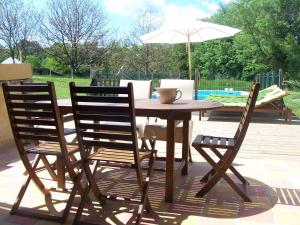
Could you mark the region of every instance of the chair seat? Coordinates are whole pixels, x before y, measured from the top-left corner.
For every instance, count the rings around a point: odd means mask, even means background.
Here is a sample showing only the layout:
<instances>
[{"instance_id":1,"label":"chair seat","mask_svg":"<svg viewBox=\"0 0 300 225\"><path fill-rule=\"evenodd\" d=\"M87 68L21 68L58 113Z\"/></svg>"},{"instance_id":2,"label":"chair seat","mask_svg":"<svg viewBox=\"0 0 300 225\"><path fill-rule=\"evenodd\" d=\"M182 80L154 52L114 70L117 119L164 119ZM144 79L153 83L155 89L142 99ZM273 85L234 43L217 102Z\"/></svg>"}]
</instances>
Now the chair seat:
<instances>
[{"instance_id":1,"label":"chair seat","mask_svg":"<svg viewBox=\"0 0 300 225\"><path fill-rule=\"evenodd\" d=\"M64 128L64 135L68 135L75 134L76 133L76 129L74 128Z\"/></svg>"},{"instance_id":2,"label":"chair seat","mask_svg":"<svg viewBox=\"0 0 300 225\"><path fill-rule=\"evenodd\" d=\"M167 141L167 125L165 120L158 120L158 122L147 124L144 129L144 137L148 139L152 137L155 137L156 140L165 141ZM183 134L183 125L182 121L176 121L175 124L175 142L178 143L182 143L183 138L182 134ZM189 131L190 135L189 140L191 142L192 135L193 123L194 122L190 121L189 126Z\"/></svg>"},{"instance_id":3,"label":"chair seat","mask_svg":"<svg viewBox=\"0 0 300 225\"><path fill-rule=\"evenodd\" d=\"M33 147L29 147L29 148L25 150L28 153L40 154L57 155L61 155L61 148L59 144L57 143L53 143L49 142L47 143L42 143L37 146ZM73 153L80 150L79 149L77 145L66 144L68 145L66 145L68 153Z\"/></svg>"},{"instance_id":4,"label":"chair seat","mask_svg":"<svg viewBox=\"0 0 300 225\"><path fill-rule=\"evenodd\" d=\"M144 133L146 124L147 122L147 118L145 117L136 117L136 126L138 134L138 138L140 138L144 137Z\"/></svg>"},{"instance_id":5,"label":"chair seat","mask_svg":"<svg viewBox=\"0 0 300 225\"><path fill-rule=\"evenodd\" d=\"M135 164L134 162L134 158L133 151L125 150L105 149L97 149L99 150L95 153L90 155L89 158L91 160L97 160L111 162L122 163ZM151 158L149 157L153 154L152 151L139 151L139 156L140 160L142 160L146 158Z\"/></svg>"},{"instance_id":6,"label":"chair seat","mask_svg":"<svg viewBox=\"0 0 300 225\"><path fill-rule=\"evenodd\" d=\"M232 138L221 137L207 136L201 135L197 135L197 136L193 142L193 146L205 147L212 148L210 147L221 148L226 148L226 149L230 148L234 148L235 144L235 140Z\"/></svg>"}]
</instances>

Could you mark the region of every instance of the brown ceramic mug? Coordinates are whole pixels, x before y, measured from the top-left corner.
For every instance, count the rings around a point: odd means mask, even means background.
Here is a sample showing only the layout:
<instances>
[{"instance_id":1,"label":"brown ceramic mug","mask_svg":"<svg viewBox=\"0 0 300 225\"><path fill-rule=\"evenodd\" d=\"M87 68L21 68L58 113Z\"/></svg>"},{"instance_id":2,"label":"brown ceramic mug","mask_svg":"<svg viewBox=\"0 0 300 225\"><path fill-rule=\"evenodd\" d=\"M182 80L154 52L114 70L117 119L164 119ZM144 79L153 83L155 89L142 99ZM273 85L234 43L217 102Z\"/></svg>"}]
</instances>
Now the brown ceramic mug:
<instances>
[{"instance_id":1,"label":"brown ceramic mug","mask_svg":"<svg viewBox=\"0 0 300 225\"><path fill-rule=\"evenodd\" d=\"M158 99L160 103L164 104L168 104L172 103L177 100L181 98L182 94L182 92L176 88L157 88L157 91L159 95ZM179 96L177 96L178 94L179 92Z\"/></svg>"}]
</instances>

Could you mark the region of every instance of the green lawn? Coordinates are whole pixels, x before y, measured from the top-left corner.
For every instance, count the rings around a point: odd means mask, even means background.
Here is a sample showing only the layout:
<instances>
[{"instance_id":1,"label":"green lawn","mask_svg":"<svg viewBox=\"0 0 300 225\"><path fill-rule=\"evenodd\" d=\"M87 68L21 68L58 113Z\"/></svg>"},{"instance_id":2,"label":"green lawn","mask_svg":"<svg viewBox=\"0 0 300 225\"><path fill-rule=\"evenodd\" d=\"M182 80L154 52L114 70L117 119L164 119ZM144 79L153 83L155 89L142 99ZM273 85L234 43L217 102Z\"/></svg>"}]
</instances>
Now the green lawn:
<instances>
[{"instance_id":1,"label":"green lawn","mask_svg":"<svg viewBox=\"0 0 300 225\"><path fill-rule=\"evenodd\" d=\"M287 107L289 107L295 115L299 118L300 118L300 91L289 91L289 95L285 97L284 96L284 101Z\"/></svg>"},{"instance_id":2,"label":"green lawn","mask_svg":"<svg viewBox=\"0 0 300 225\"><path fill-rule=\"evenodd\" d=\"M67 77L49 76L38 76L34 75L33 78L33 82L42 82L53 81L55 85L56 92L57 98L61 99L64 98L70 98L69 89L69 82L73 80L72 79ZM86 78L75 78L73 81L78 85L82 85L86 86L90 85L90 79Z\"/></svg>"}]
</instances>

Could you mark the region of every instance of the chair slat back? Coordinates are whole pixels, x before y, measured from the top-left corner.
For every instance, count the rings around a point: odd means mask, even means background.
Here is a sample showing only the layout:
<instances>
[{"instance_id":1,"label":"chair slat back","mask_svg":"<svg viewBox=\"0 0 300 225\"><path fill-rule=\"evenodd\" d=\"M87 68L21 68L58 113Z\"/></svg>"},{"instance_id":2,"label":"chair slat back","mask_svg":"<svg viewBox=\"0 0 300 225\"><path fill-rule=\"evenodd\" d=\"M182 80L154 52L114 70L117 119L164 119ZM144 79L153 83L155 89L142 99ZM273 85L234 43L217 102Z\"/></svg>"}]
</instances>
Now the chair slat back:
<instances>
[{"instance_id":1,"label":"chair slat back","mask_svg":"<svg viewBox=\"0 0 300 225\"><path fill-rule=\"evenodd\" d=\"M193 98L195 84L194 80L175 79L161 79L160 81L160 85L158 85L162 88L177 88L182 92L182 96L181 99L186 100L194 99Z\"/></svg>"},{"instance_id":2,"label":"chair slat back","mask_svg":"<svg viewBox=\"0 0 300 225\"><path fill-rule=\"evenodd\" d=\"M75 124L76 126L79 145L84 148L95 146L99 148L134 151L137 156L137 142L134 105L133 88L132 82L128 84L127 87L107 87L96 86L88 87L76 86L72 81L70 84L70 90L74 115ZM101 95L91 96L91 94L99 93Z\"/></svg>"},{"instance_id":3,"label":"chair slat back","mask_svg":"<svg viewBox=\"0 0 300 225\"><path fill-rule=\"evenodd\" d=\"M253 83L251 87L244 111L243 111L239 125L235 135L234 138L236 142L236 148L240 148L245 136L250 123L255 106L255 105L259 91L259 83Z\"/></svg>"},{"instance_id":4,"label":"chair slat back","mask_svg":"<svg viewBox=\"0 0 300 225\"><path fill-rule=\"evenodd\" d=\"M90 86L103 86L116 87L120 85L120 78L118 77L93 77L91 81ZM103 93L103 95L107 95L107 93ZM93 93L94 95L96 94L94 93ZM99 96L99 93L98 94Z\"/></svg>"},{"instance_id":5,"label":"chair slat back","mask_svg":"<svg viewBox=\"0 0 300 225\"><path fill-rule=\"evenodd\" d=\"M134 98L137 99L150 99L152 96L153 88L152 84L152 80L125 80L121 79L120 82L120 86L127 86L128 83L132 83L133 84L134 92Z\"/></svg>"},{"instance_id":6,"label":"chair slat back","mask_svg":"<svg viewBox=\"0 0 300 225\"><path fill-rule=\"evenodd\" d=\"M120 78L118 77L93 77L91 81L90 86L100 86L115 87L119 86L120 82ZM106 96L116 96L116 94L108 93L89 93L89 95Z\"/></svg>"},{"instance_id":7,"label":"chair slat back","mask_svg":"<svg viewBox=\"0 0 300 225\"><path fill-rule=\"evenodd\" d=\"M46 83L19 85L9 85L5 83L3 85L3 90L12 130L18 147L22 152L24 143L30 141L43 141L60 142L60 143L64 141L63 131L59 111L57 105L54 84L51 82Z\"/></svg>"}]
</instances>

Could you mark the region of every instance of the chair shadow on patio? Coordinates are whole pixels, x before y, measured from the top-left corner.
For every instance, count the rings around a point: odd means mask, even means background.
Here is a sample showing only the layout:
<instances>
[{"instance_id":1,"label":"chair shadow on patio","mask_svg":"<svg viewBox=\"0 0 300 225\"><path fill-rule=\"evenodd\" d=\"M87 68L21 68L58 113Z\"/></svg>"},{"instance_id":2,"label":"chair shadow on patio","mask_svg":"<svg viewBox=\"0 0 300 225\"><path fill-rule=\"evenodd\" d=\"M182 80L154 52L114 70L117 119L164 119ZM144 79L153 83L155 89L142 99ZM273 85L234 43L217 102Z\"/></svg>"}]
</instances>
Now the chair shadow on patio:
<instances>
[{"instance_id":1,"label":"chair shadow on patio","mask_svg":"<svg viewBox=\"0 0 300 225\"><path fill-rule=\"evenodd\" d=\"M20 157L18 153L15 145L13 144L14 145L4 146L2 144L0 154L1 159L0 164L0 172L4 170L8 169L15 165L15 163L20 162ZM33 154L32 157L30 158L32 161L35 157ZM25 172L25 169L24 170Z\"/></svg>"},{"instance_id":2,"label":"chair shadow on patio","mask_svg":"<svg viewBox=\"0 0 300 225\"><path fill-rule=\"evenodd\" d=\"M220 182L203 198L195 198L195 194L199 189L200 185L199 181L209 168L209 164L202 162L195 162L191 164L188 176L180 176L176 184L175 198L173 204L165 203L164 198L164 192L165 174L161 172L155 172L153 178L149 191L149 196L153 208L153 212L148 214L146 212L143 217L143 223L152 224L194 224L193 221L201 217L219 218L232 219L246 217L259 214L269 210L273 208L275 204L296 205L300 205L298 199L300 199L300 190L275 187L273 188L255 179L247 178L250 183L249 190L249 195L253 201L252 203L244 202L240 198L228 185L224 180ZM82 217L82 221L98 224L133 224L135 220L135 206L128 204L120 206L115 202L107 201L105 207L95 204L87 204ZM131 170L118 169L111 167L103 167L98 171L97 178L99 188L104 191L113 194L117 193L123 197L137 197L138 187L135 182L135 172ZM61 193L56 192L51 202L45 207L45 201L42 196L37 200L31 201L35 196L27 196L25 204L32 204L35 209L54 207L60 209L57 205L61 206L61 199L67 199L66 196L59 197ZM11 206L1 201L0 206L1 210L0 225L2 220L7 222L10 221L17 224L22 224L22 217L9 216L9 211ZM71 210L71 215L66 224L71 224L79 203L80 199L77 195L76 200ZM32 223L25 224L35 224L36 219L32 219ZM245 166L242 164L236 164L236 166ZM29 187L34 188L34 184ZM46 180L43 176L43 181Z\"/></svg>"},{"instance_id":3,"label":"chair shadow on patio","mask_svg":"<svg viewBox=\"0 0 300 225\"><path fill-rule=\"evenodd\" d=\"M242 201L240 197L231 189L225 181L221 181L216 187L203 198L194 198L201 185L199 181L202 177L194 175L192 171L199 170L204 174L204 170L208 170L208 164L201 162L194 162L191 167L191 171L190 175L180 177L177 183L175 198L173 204L165 203L164 198L164 186L165 174L157 172L155 172L149 191L149 197L153 208L153 212L149 214L145 213L142 222L149 224L178 224L189 221L189 217L232 218L232 219L250 216L262 213L273 208L278 201L279 195L271 187L255 179L247 178L250 183L249 194L253 201L252 203ZM135 182L135 174L133 171L121 170L113 168L107 168L97 175L99 188L112 194L118 194L122 196L131 198L135 197L138 192L138 188ZM121 208L115 203L108 201L103 209L101 206L86 209L81 221L99 224L109 224L112 222L116 224L132 224L135 218L132 216L135 207L129 205Z\"/></svg>"}]
</instances>

